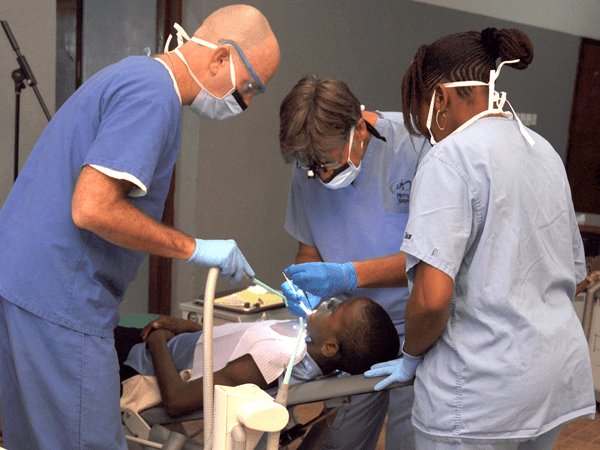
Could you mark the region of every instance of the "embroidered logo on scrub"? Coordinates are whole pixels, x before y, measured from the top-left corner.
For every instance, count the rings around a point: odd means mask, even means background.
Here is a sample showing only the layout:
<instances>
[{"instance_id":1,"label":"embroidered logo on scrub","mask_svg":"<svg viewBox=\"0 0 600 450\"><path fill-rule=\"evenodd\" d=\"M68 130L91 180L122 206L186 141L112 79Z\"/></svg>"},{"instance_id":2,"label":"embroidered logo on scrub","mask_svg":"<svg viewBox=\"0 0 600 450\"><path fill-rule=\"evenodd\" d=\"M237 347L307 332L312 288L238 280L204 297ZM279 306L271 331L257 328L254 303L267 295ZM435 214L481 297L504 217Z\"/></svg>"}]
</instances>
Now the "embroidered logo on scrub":
<instances>
[{"instance_id":1,"label":"embroidered logo on scrub","mask_svg":"<svg viewBox=\"0 0 600 450\"><path fill-rule=\"evenodd\" d=\"M396 199L398 204L409 204L410 193L412 181L408 180L400 179L400 180L393 182L389 185L390 192L394 195Z\"/></svg>"}]
</instances>

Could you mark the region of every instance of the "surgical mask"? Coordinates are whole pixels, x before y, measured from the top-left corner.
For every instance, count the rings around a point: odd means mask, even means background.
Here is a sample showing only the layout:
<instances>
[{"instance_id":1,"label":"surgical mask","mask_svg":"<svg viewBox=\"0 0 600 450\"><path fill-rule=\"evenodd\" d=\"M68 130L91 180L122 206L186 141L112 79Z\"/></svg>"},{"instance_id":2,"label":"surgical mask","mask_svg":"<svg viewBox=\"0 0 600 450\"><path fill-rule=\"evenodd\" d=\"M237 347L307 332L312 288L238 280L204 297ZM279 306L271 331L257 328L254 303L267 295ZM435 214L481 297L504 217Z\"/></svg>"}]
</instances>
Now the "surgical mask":
<instances>
[{"instance_id":1,"label":"surgical mask","mask_svg":"<svg viewBox=\"0 0 600 450\"><path fill-rule=\"evenodd\" d=\"M490 70L490 83L486 83L479 81L463 81L444 83L444 87L486 86L489 86L488 104L488 108L469 119L451 133L449 136L458 132L466 128L480 118L490 114L500 114L510 116L510 114L503 111L504 103L508 104L523 136L532 147L535 143L514 111L514 110L506 98L506 92L498 93L495 89L495 81L499 76L501 68L505 64L514 64L520 60L503 61L496 70ZM435 90L431 99L426 125L430 135L430 143L434 146L437 142L432 133L431 128L435 98Z\"/></svg>"},{"instance_id":2,"label":"surgical mask","mask_svg":"<svg viewBox=\"0 0 600 450\"><path fill-rule=\"evenodd\" d=\"M355 166L351 159L351 155L354 133L354 127L352 127L350 131L349 146L349 150L347 162L348 167L338 174L337 174L330 180L326 182L319 178L319 181L327 188L335 190L347 187L355 180L359 173L362 165L362 159L358 166ZM361 150L363 144L361 141Z\"/></svg>"},{"instance_id":3,"label":"surgical mask","mask_svg":"<svg viewBox=\"0 0 600 450\"><path fill-rule=\"evenodd\" d=\"M235 70L232 56L229 57L232 88L226 94L221 97L217 97L207 90L194 74L185 58L179 50L184 38L192 41L200 45L214 49L218 48L217 45L196 37L189 37L179 24L173 24L177 31L178 47L173 51L182 61L185 65L190 75L195 82L201 89L190 106L191 110L201 117L210 119L221 120L235 116L244 111L247 107L241 95L236 88L236 81ZM165 46L165 52L170 42L171 36L169 36Z\"/></svg>"}]
</instances>

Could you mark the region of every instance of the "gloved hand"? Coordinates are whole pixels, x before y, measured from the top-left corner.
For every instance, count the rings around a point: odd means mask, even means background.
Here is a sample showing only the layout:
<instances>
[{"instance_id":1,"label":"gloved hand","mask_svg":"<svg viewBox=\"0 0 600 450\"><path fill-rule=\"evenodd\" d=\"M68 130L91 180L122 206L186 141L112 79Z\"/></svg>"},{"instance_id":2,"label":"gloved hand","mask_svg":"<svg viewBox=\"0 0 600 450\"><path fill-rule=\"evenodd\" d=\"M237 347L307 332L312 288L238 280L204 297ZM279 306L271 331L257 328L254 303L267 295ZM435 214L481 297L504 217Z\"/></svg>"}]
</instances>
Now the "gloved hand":
<instances>
[{"instance_id":1,"label":"gloved hand","mask_svg":"<svg viewBox=\"0 0 600 450\"><path fill-rule=\"evenodd\" d=\"M329 298L345 292L351 291L357 288L357 276L355 268L351 262L341 264L337 263L313 262L291 265L283 271L300 289L310 292L322 298Z\"/></svg>"},{"instance_id":2,"label":"gloved hand","mask_svg":"<svg viewBox=\"0 0 600 450\"><path fill-rule=\"evenodd\" d=\"M219 267L221 275L230 276L232 282L240 282L246 273L250 278L254 277L255 273L249 264L234 240L208 240L196 239L196 247L194 252L188 261L202 266Z\"/></svg>"},{"instance_id":3,"label":"gloved hand","mask_svg":"<svg viewBox=\"0 0 600 450\"><path fill-rule=\"evenodd\" d=\"M307 310L312 311L317 306L321 299L320 297L314 295L309 292L306 292L306 297L304 294L299 288L292 283L293 289L287 281L286 281L281 284L280 288L286 299L286 305L289 312L298 317L307 318ZM300 306L304 304L304 308Z\"/></svg>"},{"instance_id":4,"label":"gloved hand","mask_svg":"<svg viewBox=\"0 0 600 450\"><path fill-rule=\"evenodd\" d=\"M375 377L389 375L389 376L378 383L374 387L375 390L381 390L396 382L405 382L413 379L417 368L423 360L423 355L415 357L403 351L403 357L393 360L373 365L370 370L366 371L364 374L365 377Z\"/></svg>"}]
</instances>

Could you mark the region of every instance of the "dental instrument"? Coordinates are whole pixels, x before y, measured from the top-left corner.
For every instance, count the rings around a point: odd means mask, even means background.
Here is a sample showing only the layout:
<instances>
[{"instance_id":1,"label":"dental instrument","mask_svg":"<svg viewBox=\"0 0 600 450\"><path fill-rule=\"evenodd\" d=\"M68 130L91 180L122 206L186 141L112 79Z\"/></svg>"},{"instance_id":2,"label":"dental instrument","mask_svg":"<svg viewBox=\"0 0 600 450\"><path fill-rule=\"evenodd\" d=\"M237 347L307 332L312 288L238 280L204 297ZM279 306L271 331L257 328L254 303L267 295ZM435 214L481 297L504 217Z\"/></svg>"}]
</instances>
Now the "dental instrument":
<instances>
[{"instance_id":1,"label":"dental instrument","mask_svg":"<svg viewBox=\"0 0 600 450\"><path fill-rule=\"evenodd\" d=\"M308 301L306 294L302 291L297 290L292 282L287 276L283 271L282 273L290 288L294 293L298 294L299 291L307 300ZM300 306L307 316L314 313L314 311L308 308L304 303L300 302L299 303ZM287 306L287 301L286 304Z\"/></svg>"},{"instance_id":2,"label":"dental instrument","mask_svg":"<svg viewBox=\"0 0 600 450\"><path fill-rule=\"evenodd\" d=\"M278 296L283 299L287 307L287 300L285 296L280 292L269 286L265 283L261 281L256 278L252 278L252 282L261 287L265 289L269 292L273 294Z\"/></svg>"}]
</instances>

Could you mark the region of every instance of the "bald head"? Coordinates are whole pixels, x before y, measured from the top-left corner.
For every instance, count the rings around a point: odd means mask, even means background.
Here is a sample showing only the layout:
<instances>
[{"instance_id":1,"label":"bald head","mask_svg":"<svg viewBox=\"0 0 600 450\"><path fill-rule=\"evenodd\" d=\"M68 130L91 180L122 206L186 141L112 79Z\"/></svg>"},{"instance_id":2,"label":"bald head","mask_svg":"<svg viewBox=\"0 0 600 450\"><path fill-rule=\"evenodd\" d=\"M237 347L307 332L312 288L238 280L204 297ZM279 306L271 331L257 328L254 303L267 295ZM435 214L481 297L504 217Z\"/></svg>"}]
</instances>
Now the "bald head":
<instances>
[{"instance_id":1,"label":"bald head","mask_svg":"<svg viewBox=\"0 0 600 450\"><path fill-rule=\"evenodd\" d=\"M236 4L223 7L210 14L196 31L193 36L215 43L222 39L235 41L242 49L256 70L260 72L266 83L272 77L279 64L280 54L278 43L266 17L257 9L251 6L242 4Z\"/></svg>"}]
</instances>

